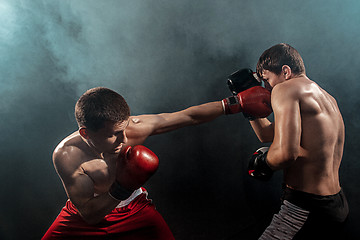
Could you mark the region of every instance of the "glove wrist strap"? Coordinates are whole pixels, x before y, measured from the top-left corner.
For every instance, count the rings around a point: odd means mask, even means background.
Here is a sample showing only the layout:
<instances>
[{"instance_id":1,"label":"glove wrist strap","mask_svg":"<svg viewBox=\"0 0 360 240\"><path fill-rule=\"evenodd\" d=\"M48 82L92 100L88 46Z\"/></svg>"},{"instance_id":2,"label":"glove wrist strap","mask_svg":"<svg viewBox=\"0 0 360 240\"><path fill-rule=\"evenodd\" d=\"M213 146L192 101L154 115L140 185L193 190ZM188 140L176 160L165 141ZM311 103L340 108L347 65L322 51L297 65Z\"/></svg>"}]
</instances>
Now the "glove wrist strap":
<instances>
[{"instance_id":1,"label":"glove wrist strap","mask_svg":"<svg viewBox=\"0 0 360 240\"><path fill-rule=\"evenodd\" d=\"M268 164L266 160L267 154L269 152L265 152L267 153L261 154L261 156L259 156L258 169L258 170L267 175L272 174L273 174L273 171Z\"/></svg>"},{"instance_id":2,"label":"glove wrist strap","mask_svg":"<svg viewBox=\"0 0 360 240\"><path fill-rule=\"evenodd\" d=\"M127 189L123 187L116 181L111 185L111 186L109 190L109 195L114 199L120 201L125 200L130 197L133 192L133 191Z\"/></svg>"},{"instance_id":3,"label":"glove wrist strap","mask_svg":"<svg viewBox=\"0 0 360 240\"><path fill-rule=\"evenodd\" d=\"M266 160L267 154L267 152L263 153L258 153L259 155L255 157L255 159L252 165L253 166L249 166L249 172L248 170L249 175L255 178L260 180L267 181L272 177L274 171L271 169Z\"/></svg>"},{"instance_id":4,"label":"glove wrist strap","mask_svg":"<svg viewBox=\"0 0 360 240\"><path fill-rule=\"evenodd\" d=\"M247 113L243 112L243 116L250 121L256 120L257 118Z\"/></svg>"},{"instance_id":5,"label":"glove wrist strap","mask_svg":"<svg viewBox=\"0 0 360 240\"><path fill-rule=\"evenodd\" d=\"M238 98L235 96L230 96L230 97L223 99L222 102L224 112L226 115L230 114L234 114L242 111Z\"/></svg>"}]
</instances>

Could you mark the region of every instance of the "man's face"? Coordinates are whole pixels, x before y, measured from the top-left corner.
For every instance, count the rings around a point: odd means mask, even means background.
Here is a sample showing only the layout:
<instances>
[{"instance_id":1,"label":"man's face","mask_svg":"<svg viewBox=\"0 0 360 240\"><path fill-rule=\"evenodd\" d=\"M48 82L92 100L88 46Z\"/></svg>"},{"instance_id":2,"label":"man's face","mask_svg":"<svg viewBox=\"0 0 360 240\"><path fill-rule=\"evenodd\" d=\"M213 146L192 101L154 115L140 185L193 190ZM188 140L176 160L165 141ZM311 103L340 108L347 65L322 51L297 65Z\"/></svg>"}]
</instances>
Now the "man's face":
<instances>
[{"instance_id":1,"label":"man's face","mask_svg":"<svg viewBox=\"0 0 360 240\"><path fill-rule=\"evenodd\" d=\"M273 87L279 83L284 82L285 80L284 74L281 73L278 75L274 73L269 71L270 70L263 70L262 75L262 80L263 80L265 84L265 88L271 91Z\"/></svg>"},{"instance_id":2,"label":"man's face","mask_svg":"<svg viewBox=\"0 0 360 240\"><path fill-rule=\"evenodd\" d=\"M96 131L88 130L88 134L89 138L88 141L98 152L103 153L120 153L122 146L127 142L127 138L125 132L125 130L129 123L129 120L121 122L114 122L106 121L104 127Z\"/></svg>"}]
</instances>

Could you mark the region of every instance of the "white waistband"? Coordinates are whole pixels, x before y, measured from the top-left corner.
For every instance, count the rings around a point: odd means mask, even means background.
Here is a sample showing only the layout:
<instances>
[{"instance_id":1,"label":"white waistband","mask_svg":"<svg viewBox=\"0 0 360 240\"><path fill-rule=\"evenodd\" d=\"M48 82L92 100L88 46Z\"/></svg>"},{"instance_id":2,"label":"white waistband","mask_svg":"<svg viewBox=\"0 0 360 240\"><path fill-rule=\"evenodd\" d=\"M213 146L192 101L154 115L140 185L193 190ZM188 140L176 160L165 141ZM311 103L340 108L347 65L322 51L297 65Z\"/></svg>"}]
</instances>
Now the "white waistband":
<instances>
[{"instance_id":1,"label":"white waistband","mask_svg":"<svg viewBox=\"0 0 360 240\"><path fill-rule=\"evenodd\" d=\"M147 196L147 192L143 191L141 187L139 189L135 190L134 191L130 196L130 197L125 200L121 201L115 208L119 208L123 207L127 205L136 198L136 197L145 192ZM94 197L98 196L100 194L94 193Z\"/></svg>"},{"instance_id":2,"label":"white waistband","mask_svg":"<svg viewBox=\"0 0 360 240\"><path fill-rule=\"evenodd\" d=\"M120 208L126 206L138 196L145 191L142 190L142 188L138 188L140 189L135 190L130 196L129 198L120 202L116 207L116 208Z\"/></svg>"}]
</instances>

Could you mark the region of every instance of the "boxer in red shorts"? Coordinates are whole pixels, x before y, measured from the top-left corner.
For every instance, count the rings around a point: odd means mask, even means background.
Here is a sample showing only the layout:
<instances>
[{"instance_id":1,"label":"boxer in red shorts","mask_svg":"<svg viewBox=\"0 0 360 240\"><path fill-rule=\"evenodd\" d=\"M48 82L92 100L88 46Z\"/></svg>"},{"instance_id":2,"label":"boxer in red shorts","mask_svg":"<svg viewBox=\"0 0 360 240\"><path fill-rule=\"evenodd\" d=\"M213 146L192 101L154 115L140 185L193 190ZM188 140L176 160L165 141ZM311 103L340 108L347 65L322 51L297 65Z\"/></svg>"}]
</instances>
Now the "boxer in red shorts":
<instances>
[{"instance_id":1,"label":"boxer in red shorts","mask_svg":"<svg viewBox=\"0 0 360 240\"><path fill-rule=\"evenodd\" d=\"M54 151L53 156L53 163L58 174L61 179L69 200L42 239L145 239L168 240L174 238L167 224L147 196L147 191L141 187L156 171L159 161L156 155L149 149L141 145L148 136L167 132L185 126L198 124L210 121L225 113L233 113L242 111L241 107L234 108L228 99L194 106L178 112L149 115L130 116L130 109L122 96L110 89L98 87L85 92L76 103L75 114L79 129L61 141ZM258 105L263 108L269 108L270 103L264 106L263 102L270 101L269 91L264 88L258 88L254 90L248 89L242 93L248 100L236 99L247 112L255 109L254 115L258 113Z\"/></svg>"},{"instance_id":2,"label":"boxer in red shorts","mask_svg":"<svg viewBox=\"0 0 360 240\"><path fill-rule=\"evenodd\" d=\"M104 218L100 223L93 225L85 224L84 221L78 213L76 208L69 199L65 206L45 235L43 239L121 239L127 240L136 239L174 239L172 234L169 228L159 212L156 211L154 206L148 198L147 200L147 193L144 191L139 191L142 193L125 206L117 207L104 217Z\"/></svg>"}]
</instances>

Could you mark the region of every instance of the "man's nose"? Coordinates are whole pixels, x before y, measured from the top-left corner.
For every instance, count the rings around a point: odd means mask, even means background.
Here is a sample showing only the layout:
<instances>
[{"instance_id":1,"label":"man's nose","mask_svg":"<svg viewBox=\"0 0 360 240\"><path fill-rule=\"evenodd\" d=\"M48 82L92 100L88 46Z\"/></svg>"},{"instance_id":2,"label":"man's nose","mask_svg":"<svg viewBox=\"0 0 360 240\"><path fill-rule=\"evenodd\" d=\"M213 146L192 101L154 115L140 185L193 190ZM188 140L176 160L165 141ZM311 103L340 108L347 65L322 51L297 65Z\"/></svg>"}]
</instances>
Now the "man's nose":
<instances>
[{"instance_id":1,"label":"man's nose","mask_svg":"<svg viewBox=\"0 0 360 240\"><path fill-rule=\"evenodd\" d=\"M124 131L121 137L121 143L126 144L128 140L127 136L126 135L125 131Z\"/></svg>"}]
</instances>

